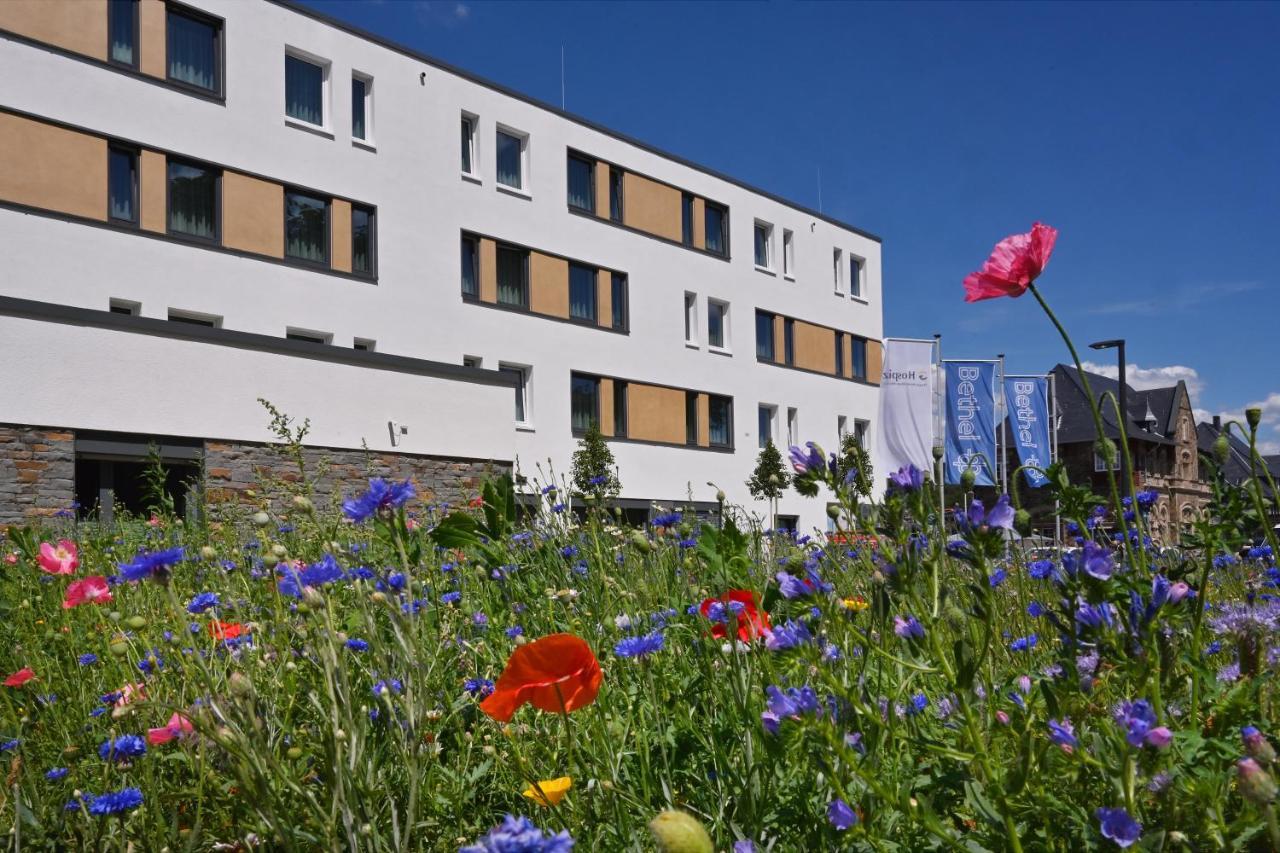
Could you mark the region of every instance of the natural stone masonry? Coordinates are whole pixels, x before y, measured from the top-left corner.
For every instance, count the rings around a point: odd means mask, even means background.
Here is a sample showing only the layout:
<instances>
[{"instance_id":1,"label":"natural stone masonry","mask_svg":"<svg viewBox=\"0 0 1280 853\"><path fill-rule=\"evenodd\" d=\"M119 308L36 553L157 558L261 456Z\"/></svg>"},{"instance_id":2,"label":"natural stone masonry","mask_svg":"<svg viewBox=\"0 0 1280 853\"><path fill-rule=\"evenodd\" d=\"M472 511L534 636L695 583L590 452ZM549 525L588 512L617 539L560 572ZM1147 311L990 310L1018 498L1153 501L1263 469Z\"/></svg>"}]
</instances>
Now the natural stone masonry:
<instances>
[{"instance_id":1,"label":"natural stone masonry","mask_svg":"<svg viewBox=\"0 0 1280 853\"><path fill-rule=\"evenodd\" d=\"M74 433L67 430L43 427L14 425L0 425L0 525L20 524L33 519L49 517L71 505L74 499L74 472L75 468Z\"/></svg>"}]
</instances>

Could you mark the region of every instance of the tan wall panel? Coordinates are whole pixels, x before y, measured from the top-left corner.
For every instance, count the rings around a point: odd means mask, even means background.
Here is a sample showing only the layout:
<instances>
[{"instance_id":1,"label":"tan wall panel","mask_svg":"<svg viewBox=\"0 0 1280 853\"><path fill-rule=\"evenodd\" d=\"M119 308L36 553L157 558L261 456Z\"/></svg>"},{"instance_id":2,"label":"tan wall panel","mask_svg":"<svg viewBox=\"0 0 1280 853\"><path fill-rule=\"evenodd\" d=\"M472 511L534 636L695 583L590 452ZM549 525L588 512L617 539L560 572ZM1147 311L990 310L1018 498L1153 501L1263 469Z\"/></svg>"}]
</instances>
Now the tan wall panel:
<instances>
[{"instance_id":1,"label":"tan wall panel","mask_svg":"<svg viewBox=\"0 0 1280 853\"><path fill-rule=\"evenodd\" d=\"M485 238L480 240L479 256L480 274L480 300L489 303L496 303L496 244L494 240Z\"/></svg>"},{"instance_id":2,"label":"tan wall panel","mask_svg":"<svg viewBox=\"0 0 1280 853\"><path fill-rule=\"evenodd\" d=\"M530 279L530 310L536 313L565 318L569 318L569 305L568 286L569 265L567 260L531 251L529 257Z\"/></svg>"},{"instance_id":3,"label":"tan wall panel","mask_svg":"<svg viewBox=\"0 0 1280 853\"><path fill-rule=\"evenodd\" d=\"M161 233L167 232L167 163L165 155L154 151L142 150L139 163L140 183L140 227L145 230Z\"/></svg>"},{"instance_id":4,"label":"tan wall panel","mask_svg":"<svg viewBox=\"0 0 1280 853\"><path fill-rule=\"evenodd\" d=\"M682 240L681 192L673 188L626 171L624 175L625 225L678 242Z\"/></svg>"},{"instance_id":5,"label":"tan wall panel","mask_svg":"<svg viewBox=\"0 0 1280 853\"><path fill-rule=\"evenodd\" d=\"M139 68L142 73L161 78L167 78L166 57L166 10L164 0L141 0L139 7Z\"/></svg>"},{"instance_id":6,"label":"tan wall panel","mask_svg":"<svg viewBox=\"0 0 1280 853\"><path fill-rule=\"evenodd\" d=\"M610 328L612 324L612 290L611 286L612 274L609 270L598 270L597 289L598 323L601 327Z\"/></svg>"},{"instance_id":7,"label":"tan wall panel","mask_svg":"<svg viewBox=\"0 0 1280 853\"><path fill-rule=\"evenodd\" d=\"M701 447L705 447L709 446L709 398L707 394L703 393L697 394L697 415L698 419L697 432L697 444Z\"/></svg>"},{"instance_id":8,"label":"tan wall panel","mask_svg":"<svg viewBox=\"0 0 1280 853\"><path fill-rule=\"evenodd\" d=\"M705 214L705 200L696 196L693 200L693 219L692 238L694 247L700 249L705 249L705 229L706 225Z\"/></svg>"},{"instance_id":9,"label":"tan wall panel","mask_svg":"<svg viewBox=\"0 0 1280 853\"><path fill-rule=\"evenodd\" d=\"M283 257L284 239L283 186L231 171L225 171L222 179L223 207L222 227L224 245L231 248L279 258ZM335 260L337 236L335 214Z\"/></svg>"},{"instance_id":10,"label":"tan wall panel","mask_svg":"<svg viewBox=\"0 0 1280 853\"><path fill-rule=\"evenodd\" d=\"M628 435L634 439L684 445L686 437L685 422L685 391L635 383L628 383L629 424Z\"/></svg>"},{"instance_id":11,"label":"tan wall panel","mask_svg":"<svg viewBox=\"0 0 1280 853\"><path fill-rule=\"evenodd\" d=\"M805 369L835 375L835 333L831 329L795 320L794 327L795 366Z\"/></svg>"},{"instance_id":12,"label":"tan wall panel","mask_svg":"<svg viewBox=\"0 0 1280 853\"><path fill-rule=\"evenodd\" d=\"M610 214L609 195L609 164L597 161L595 165L595 212L597 216L608 219Z\"/></svg>"},{"instance_id":13,"label":"tan wall panel","mask_svg":"<svg viewBox=\"0 0 1280 853\"><path fill-rule=\"evenodd\" d=\"M603 436L614 436L616 433L613 415L614 411L613 404L614 383L612 379L602 377L599 384L600 430Z\"/></svg>"},{"instance_id":14,"label":"tan wall panel","mask_svg":"<svg viewBox=\"0 0 1280 853\"><path fill-rule=\"evenodd\" d=\"M882 345L880 341L871 340L867 342L867 381L875 384L879 384L881 380L883 365L883 358Z\"/></svg>"},{"instance_id":15,"label":"tan wall panel","mask_svg":"<svg viewBox=\"0 0 1280 853\"><path fill-rule=\"evenodd\" d=\"M330 209L331 233L331 265L332 269L344 272L352 272L351 257L351 206L349 201L335 199L331 202Z\"/></svg>"},{"instance_id":16,"label":"tan wall panel","mask_svg":"<svg viewBox=\"0 0 1280 853\"><path fill-rule=\"evenodd\" d=\"M100 220L106 220L107 190L107 142L103 139L9 114L0 114L0 148L5 162L0 171L0 198L25 205Z\"/></svg>"},{"instance_id":17,"label":"tan wall panel","mask_svg":"<svg viewBox=\"0 0 1280 853\"><path fill-rule=\"evenodd\" d=\"M107 0L0 0L0 27L32 39L104 61L107 57Z\"/></svg>"},{"instance_id":18,"label":"tan wall panel","mask_svg":"<svg viewBox=\"0 0 1280 853\"><path fill-rule=\"evenodd\" d=\"M843 362L843 376L848 377L853 377L853 361L852 357L853 345L853 340L851 335L841 332L844 339Z\"/></svg>"},{"instance_id":19,"label":"tan wall panel","mask_svg":"<svg viewBox=\"0 0 1280 853\"><path fill-rule=\"evenodd\" d=\"M774 320L774 362L778 364L786 364L785 331L785 318L779 315L775 315Z\"/></svg>"}]
</instances>

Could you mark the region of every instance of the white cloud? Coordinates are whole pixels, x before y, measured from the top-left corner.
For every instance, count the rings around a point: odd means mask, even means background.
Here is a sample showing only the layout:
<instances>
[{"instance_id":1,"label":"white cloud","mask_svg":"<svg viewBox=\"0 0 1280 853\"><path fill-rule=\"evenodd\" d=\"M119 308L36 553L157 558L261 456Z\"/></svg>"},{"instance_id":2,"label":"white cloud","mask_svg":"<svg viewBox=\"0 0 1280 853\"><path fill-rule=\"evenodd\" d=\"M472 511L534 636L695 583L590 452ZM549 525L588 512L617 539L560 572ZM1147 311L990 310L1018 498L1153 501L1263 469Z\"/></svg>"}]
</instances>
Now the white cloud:
<instances>
[{"instance_id":1,"label":"white cloud","mask_svg":"<svg viewBox=\"0 0 1280 853\"><path fill-rule=\"evenodd\" d=\"M470 9L468 5L459 2L455 4L453 11L454 17L458 19L466 19L470 13Z\"/></svg>"},{"instance_id":2,"label":"white cloud","mask_svg":"<svg viewBox=\"0 0 1280 853\"><path fill-rule=\"evenodd\" d=\"M451 28L468 20L472 10L468 4L457 0L450 2L443 0L414 0L413 8L416 19L420 25L431 27L441 26L447 28Z\"/></svg>"},{"instance_id":3,"label":"white cloud","mask_svg":"<svg viewBox=\"0 0 1280 853\"><path fill-rule=\"evenodd\" d=\"M1087 313L1095 315L1129 314L1136 313L1146 314L1187 311L1208 301L1220 299L1224 296L1246 293L1262 289L1259 281L1239 281L1222 283L1187 285L1146 298L1132 299L1092 305L1087 309Z\"/></svg>"},{"instance_id":4,"label":"white cloud","mask_svg":"<svg viewBox=\"0 0 1280 853\"><path fill-rule=\"evenodd\" d=\"M1233 436L1247 441L1248 427L1244 412L1250 408L1257 408L1261 410L1258 445L1260 452L1266 455L1280 454L1280 392L1273 392L1264 399L1248 403L1238 409L1216 412L1200 409L1195 409L1195 415L1198 420L1211 422L1216 414L1224 424L1237 420L1244 434L1232 428L1231 432ZM1276 436L1268 439L1264 436Z\"/></svg>"},{"instance_id":5,"label":"white cloud","mask_svg":"<svg viewBox=\"0 0 1280 853\"><path fill-rule=\"evenodd\" d=\"M1131 363L1126 365L1126 378L1129 385L1136 390L1144 390L1175 385L1180 380L1184 381L1193 401L1205 389L1205 383L1194 368L1180 365L1163 366L1146 368ZM1114 379L1118 377L1118 368L1116 364L1103 364L1085 361L1082 366L1087 371Z\"/></svg>"}]
</instances>

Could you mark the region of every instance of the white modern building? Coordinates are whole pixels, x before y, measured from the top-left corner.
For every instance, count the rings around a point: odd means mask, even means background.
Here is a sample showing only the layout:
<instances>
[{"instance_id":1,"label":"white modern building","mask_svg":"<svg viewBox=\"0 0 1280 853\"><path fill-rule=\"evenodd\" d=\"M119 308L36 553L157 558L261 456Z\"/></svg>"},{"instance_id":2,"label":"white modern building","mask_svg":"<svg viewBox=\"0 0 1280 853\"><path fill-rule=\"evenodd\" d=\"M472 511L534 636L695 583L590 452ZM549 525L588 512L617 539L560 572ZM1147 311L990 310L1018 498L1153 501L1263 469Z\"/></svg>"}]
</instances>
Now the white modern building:
<instances>
[{"instance_id":1,"label":"white modern building","mask_svg":"<svg viewBox=\"0 0 1280 853\"><path fill-rule=\"evenodd\" d=\"M0 524L110 498L128 505L141 452L153 441L177 470L202 461L210 495L234 498L250 485L254 467L277 465L261 397L312 428L305 441L332 459L331 488L348 491L367 469L411 477L442 501L466 498L484 471L514 463L527 476L549 459L564 474L585 424L597 421L618 462L625 506L640 511L654 501L714 500L713 481L732 501L754 507L744 485L767 431L778 446L811 439L833 448L841 431L874 434L882 334L881 251L877 237L303 7L279 0L3 0L0 17ZM802 528L825 527L825 504L790 494L779 510Z\"/></svg>"}]
</instances>

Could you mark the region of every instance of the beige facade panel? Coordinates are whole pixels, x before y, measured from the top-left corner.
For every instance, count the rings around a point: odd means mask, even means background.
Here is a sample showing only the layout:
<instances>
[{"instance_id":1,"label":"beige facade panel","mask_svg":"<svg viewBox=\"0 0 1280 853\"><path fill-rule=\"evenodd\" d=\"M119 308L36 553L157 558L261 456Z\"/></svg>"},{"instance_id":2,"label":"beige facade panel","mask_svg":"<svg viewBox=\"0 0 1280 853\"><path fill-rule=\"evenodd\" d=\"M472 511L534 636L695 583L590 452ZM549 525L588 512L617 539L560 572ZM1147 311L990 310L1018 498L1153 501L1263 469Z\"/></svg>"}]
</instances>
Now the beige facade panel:
<instances>
[{"instance_id":1,"label":"beige facade panel","mask_svg":"<svg viewBox=\"0 0 1280 853\"><path fill-rule=\"evenodd\" d=\"M598 326L609 328L612 324L612 289L611 285L612 275L611 271L600 269L597 276L597 298Z\"/></svg>"},{"instance_id":2,"label":"beige facade panel","mask_svg":"<svg viewBox=\"0 0 1280 853\"><path fill-rule=\"evenodd\" d=\"M837 332L844 338L843 363L843 376L848 377L853 377L853 339L851 335L841 332Z\"/></svg>"},{"instance_id":3,"label":"beige facade panel","mask_svg":"<svg viewBox=\"0 0 1280 853\"><path fill-rule=\"evenodd\" d=\"M610 167L608 163L596 161L594 174L595 210L597 216L608 219L610 214L609 195L609 175Z\"/></svg>"},{"instance_id":4,"label":"beige facade panel","mask_svg":"<svg viewBox=\"0 0 1280 853\"><path fill-rule=\"evenodd\" d=\"M614 391L614 381L609 378L600 378L599 383L599 428L602 435L608 437L614 436L617 432L613 417L614 411L613 401Z\"/></svg>"},{"instance_id":5,"label":"beige facade panel","mask_svg":"<svg viewBox=\"0 0 1280 853\"><path fill-rule=\"evenodd\" d=\"M626 225L679 243L682 237L681 191L626 171L623 188L625 203L624 220Z\"/></svg>"},{"instance_id":6,"label":"beige facade panel","mask_svg":"<svg viewBox=\"0 0 1280 853\"><path fill-rule=\"evenodd\" d=\"M107 142L103 139L10 114L0 114L0 148L5 160L4 168L0 170L0 199L39 208L99 220L106 220L107 194ZM6 4L0 0L0 9Z\"/></svg>"},{"instance_id":7,"label":"beige facade panel","mask_svg":"<svg viewBox=\"0 0 1280 853\"><path fill-rule=\"evenodd\" d=\"M881 341L870 340L867 343L867 381L876 384L880 384L882 375L883 363L883 352Z\"/></svg>"},{"instance_id":8,"label":"beige facade panel","mask_svg":"<svg viewBox=\"0 0 1280 853\"><path fill-rule=\"evenodd\" d=\"M166 8L163 0L141 0L139 7L139 69L142 73L163 79L167 77L166 58Z\"/></svg>"},{"instance_id":9,"label":"beige facade panel","mask_svg":"<svg viewBox=\"0 0 1280 853\"><path fill-rule=\"evenodd\" d=\"M710 445L709 436L709 396L705 393L698 393L696 405L697 415L697 443L699 447L707 447Z\"/></svg>"},{"instance_id":10,"label":"beige facade panel","mask_svg":"<svg viewBox=\"0 0 1280 853\"><path fill-rule=\"evenodd\" d=\"M140 228L159 233L167 233L167 162L165 154L143 149L140 154L139 165Z\"/></svg>"},{"instance_id":11,"label":"beige facade panel","mask_svg":"<svg viewBox=\"0 0 1280 853\"><path fill-rule=\"evenodd\" d=\"M352 269L351 254L351 206L350 201L335 199L330 204L330 223L331 227L330 252L331 268L335 270L349 273Z\"/></svg>"},{"instance_id":12,"label":"beige facade panel","mask_svg":"<svg viewBox=\"0 0 1280 853\"><path fill-rule=\"evenodd\" d=\"M31 39L103 61L107 61L107 0L0 0L0 27Z\"/></svg>"},{"instance_id":13,"label":"beige facade panel","mask_svg":"<svg viewBox=\"0 0 1280 853\"><path fill-rule=\"evenodd\" d=\"M483 237L479 242L479 264L480 270L479 297L482 302L491 303L496 303L496 244L494 240Z\"/></svg>"},{"instance_id":14,"label":"beige facade panel","mask_svg":"<svg viewBox=\"0 0 1280 853\"><path fill-rule=\"evenodd\" d=\"M835 375L835 334L832 329L794 320L794 366L805 369Z\"/></svg>"},{"instance_id":15,"label":"beige facade panel","mask_svg":"<svg viewBox=\"0 0 1280 853\"><path fill-rule=\"evenodd\" d=\"M569 316L568 280L569 265L567 260L535 252L529 252L530 310L535 313L564 318Z\"/></svg>"},{"instance_id":16,"label":"beige facade panel","mask_svg":"<svg viewBox=\"0 0 1280 853\"><path fill-rule=\"evenodd\" d=\"M785 318L779 315L775 315L774 320L774 362L778 364L785 364Z\"/></svg>"},{"instance_id":17,"label":"beige facade panel","mask_svg":"<svg viewBox=\"0 0 1280 853\"><path fill-rule=\"evenodd\" d=\"M283 187L278 184L251 177L229 170L224 172L222 181L223 205L222 223L223 243L230 248L278 258L284 257ZM334 257L336 262L337 221L335 201L334 231L335 239Z\"/></svg>"},{"instance_id":18,"label":"beige facade panel","mask_svg":"<svg viewBox=\"0 0 1280 853\"><path fill-rule=\"evenodd\" d=\"M642 384L632 382L628 384L628 437L638 440L684 445L686 437L685 424L685 391Z\"/></svg>"},{"instance_id":19,"label":"beige facade panel","mask_svg":"<svg viewBox=\"0 0 1280 853\"><path fill-rule=\"evenodd\" d=\"M693 247L699 249L706 249L705 236L705 200L700 197L694 197L692 205L692 233Z\"/></svg>"}]
</instances>

